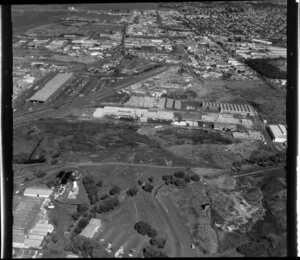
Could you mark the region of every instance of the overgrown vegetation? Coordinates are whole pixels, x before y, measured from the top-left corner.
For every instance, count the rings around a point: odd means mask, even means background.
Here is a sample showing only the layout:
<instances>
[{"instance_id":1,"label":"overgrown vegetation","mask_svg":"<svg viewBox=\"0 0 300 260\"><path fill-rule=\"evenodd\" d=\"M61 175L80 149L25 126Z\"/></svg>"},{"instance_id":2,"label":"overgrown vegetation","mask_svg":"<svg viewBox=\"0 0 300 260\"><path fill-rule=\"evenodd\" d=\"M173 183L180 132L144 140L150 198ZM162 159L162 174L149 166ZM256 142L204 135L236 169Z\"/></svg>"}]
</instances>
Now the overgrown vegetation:
<instances>
[{"instance_id":1,"label":"overgrown vegetation","mask_svg":"<svg viewBox=\"0 0 300 260\"><path fill-rule=\"evenodd\" d=\"M274 79L285 79L287 78L287 74L286 71L282 71L275 66L270 63L271 60L269 59L248 59L244 61L246 64L263 76Z\"/></svg>"}]
</instances>

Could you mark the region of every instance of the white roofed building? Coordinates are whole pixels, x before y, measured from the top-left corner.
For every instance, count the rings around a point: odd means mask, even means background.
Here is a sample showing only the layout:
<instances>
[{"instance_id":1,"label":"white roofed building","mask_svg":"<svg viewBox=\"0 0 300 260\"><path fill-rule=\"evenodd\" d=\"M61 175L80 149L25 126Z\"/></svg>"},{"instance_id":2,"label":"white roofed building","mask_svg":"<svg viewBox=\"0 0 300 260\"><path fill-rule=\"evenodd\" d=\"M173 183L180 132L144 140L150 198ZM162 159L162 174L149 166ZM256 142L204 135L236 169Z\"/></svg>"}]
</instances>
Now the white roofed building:
<instances>
[{"instance_id":1,"label":"white roofed building","mask_svg":"<svg viewBox=\"0 0 300 260\"><path fill-rule=\"evenodd\" d=\"M79 235L89 238L95 237L94 236L98 231L103 229L103 225L101 220L99 219L92 218L89 223L82 231Z\"/></svg>"},{"instance_id":2,"label":"white roofed building","mask_svg":"<svg viewBox=\"0 0 300 260\"><path fill-rule=\"evenodd\" d=\"M53 192L53 190L48 188L38 187L27 187L24 192L24 196L37 197L45 198L49 198L50 196Z\"/></svg>"},{"instance_id":3,"label":"white roofed building","mask_svg":"<svg viewBox=\"0 0 300 260\"><path fill-rule=\"evenodd\" d=\"M277 124L275 125L269 125L269 127L270 133L274 142L278 142L282 143L287 141L287 131L285 126L281 124Z\"/></svg>"}]
</instances>

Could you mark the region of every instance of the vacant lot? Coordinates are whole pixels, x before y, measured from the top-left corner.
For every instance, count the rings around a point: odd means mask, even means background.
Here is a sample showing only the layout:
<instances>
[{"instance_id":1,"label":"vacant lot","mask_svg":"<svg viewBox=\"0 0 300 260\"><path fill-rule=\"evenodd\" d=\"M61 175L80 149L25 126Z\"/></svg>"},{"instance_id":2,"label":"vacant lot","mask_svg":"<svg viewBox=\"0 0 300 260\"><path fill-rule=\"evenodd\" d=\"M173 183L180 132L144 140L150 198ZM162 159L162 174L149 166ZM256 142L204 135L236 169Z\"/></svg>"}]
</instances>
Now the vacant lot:
<instances>
[{"instance_id":1,"label":"vacant lot","mask_svg":"<svg viewBox=\"0 0 300 260\"><path fill-rule=\"evenodd\" d=\"M262 118L266 119L271 122L285 122L286 105L285 101L286 97L286 91L279 89L273 89L261 81L259 80L255 81L239 80L235 81L213 80L204 80L199 86L199 91L203 88L207 89L208 92L203 95L198 93L199 100L203 100L221 102L230 102L247 103L253 106L257 111ZM198 92L197 88L192 90Z\"/></svg>"},{"instance_id":2,"label":"vacant lot","mask_svg":"<svg viewBox=\"0 0 300 260\"><path fill-rule=\"evenodd\" d=\"M117 162L140 163L164 165L182 165L184 166L189 165L189 161L183 158L180 158L160 147L160 145L147 137L137 133L138 127L126 123L118 122L117 124L100 122L82 121L69 122L64 120L54 119L37 121L33 124L14 129L14 135L17 142L14 143L14 152L15 156L23 155L22 150L25 156L29 157L33 150L37 141L42 140L38 147L34 152L35 157L43 156L49 162L57 153L60 162L78 162L82 161L86 162L90 161L95 162Z\"/></svg>"},{"instance_id":3,"label":"vacant lot","mask_svg":"<svg viewBox=\"0 0 300 260\"><path fill-rule=\"evenodd\" d=\"M198 165L202 167L217 168L230 168L233 161L237 161L249 158L251 154L259 148L258 144L250 142L244 142L246 143L224 145L210 144L194 145L188 144L168 146L166 149L171 152L180 157L188 159L193 163Z\"/></svg>"}]
</instances>

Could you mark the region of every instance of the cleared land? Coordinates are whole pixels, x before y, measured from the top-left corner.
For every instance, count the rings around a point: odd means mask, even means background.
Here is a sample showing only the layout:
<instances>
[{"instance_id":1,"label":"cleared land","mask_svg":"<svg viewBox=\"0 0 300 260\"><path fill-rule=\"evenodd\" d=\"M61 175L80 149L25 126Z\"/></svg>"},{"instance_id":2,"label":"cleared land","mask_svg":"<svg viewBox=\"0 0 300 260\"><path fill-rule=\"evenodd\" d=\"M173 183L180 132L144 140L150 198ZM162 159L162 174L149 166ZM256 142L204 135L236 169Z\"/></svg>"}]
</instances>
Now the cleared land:
<instances>
[{"instance_id":1,"label":"cleared land","mask_svg":"<svg viewBox=\"0 0 300 260\"><path fill-rule=\"evenodd\" d=\"M257 111L262 118L274 123L279 122L285 123L286 107L285 101L286 97L286 91L281 89L274 89L270 87L263 82L258 80L247 81L247 80L226 81L222 80L205 80L198 86L191 89L196 92L197 92L199 99L203 100L219 102L247 103L253 106ZM207 90L203 94L203 88Z\"/></svg>"}]
</instances>

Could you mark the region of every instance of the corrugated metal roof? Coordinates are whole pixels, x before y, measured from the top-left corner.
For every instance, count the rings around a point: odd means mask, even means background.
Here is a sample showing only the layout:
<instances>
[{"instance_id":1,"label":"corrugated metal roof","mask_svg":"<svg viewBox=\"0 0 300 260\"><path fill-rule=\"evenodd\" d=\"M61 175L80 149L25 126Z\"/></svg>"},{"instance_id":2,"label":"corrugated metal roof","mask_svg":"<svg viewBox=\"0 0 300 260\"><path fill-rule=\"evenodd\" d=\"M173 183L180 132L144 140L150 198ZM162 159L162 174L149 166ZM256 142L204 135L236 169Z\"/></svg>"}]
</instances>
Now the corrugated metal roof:
<instances>
[{"instance_id":1,"label":"corrugated metal roof","mask_svg":"<svg viewBox=\"0 0 300 260\"><path fill-rule=\"evenodd\" d=\"M87 237L91 237L95 231L95 230L101 226L101 220L99 219L92 218L89 223L80 234L81 235Z\"/></svg>"},{"instance_id":2,"label":"corrugated metal roof","mask_svg":"<svg viewBox=\"0 0 300 260\"><path fill-rule=\"evenodd\" d=\"M45 84L43 88L36 92L29 100L33 101L37 101L46 102L46 100L58 90L67 80L71 78L73 74L71 73L58 73L57 75Z\"/></svg>"},{"instance_id":3,"label":"corrugated metal roof","mask_svg":"<svg viewBox=\"0 0 300 260\"><path fill-rule=\"evenodd\" d=\"M42 241L38 240L31 239L27 239L24 241L24 245L30 247L39 247L41 245Z\"/></svg>"},{"instance_id":4,"label":"corrugated metal roof","mask_svg":"<svg viewBox=\"0 0 300 260\"><path fill-rule=\"evenodd\" d=\"M273 134L276 140L276 138L286 138L287 133L286 128L282 125L269 125L269 127Z\"/></svg>"},{"instance_id":5,"label":"corrugated metal roof","mask_svg":"<svg viewBox=\"0 0 300 260\"><path fill-rule=\"evenodd\" d=\"M24 196L35 196L39 195L39 197L48 197L52 194L53 190L52 189L37 187L28 187L30 188L26 188L24 192Z\"/></svg>"},{"instance_id":6,"label":"corrugated metal roof","mask_svg":"<svg viewBox=\"0 0 300 260\"><path fill-rule=\"evenodd\" d=\"M28 238L30 239L37 240L42 240L40 241L44 240L44 236L40 235L29 234Z\"/></svg>"},{"instance_id":7,"label":"corrugated metal roof","mask_svg":"<svg viewBox=\"0 0 300 260\"><path fill-rule=\"evenodd\" d=\"M24 235L13 235L13 243L24 243L24 242L26 239Z\"/></svg>"}]
</instances>

